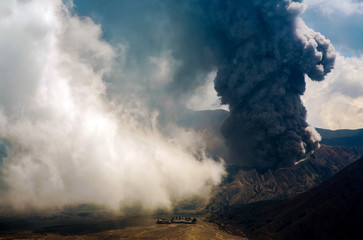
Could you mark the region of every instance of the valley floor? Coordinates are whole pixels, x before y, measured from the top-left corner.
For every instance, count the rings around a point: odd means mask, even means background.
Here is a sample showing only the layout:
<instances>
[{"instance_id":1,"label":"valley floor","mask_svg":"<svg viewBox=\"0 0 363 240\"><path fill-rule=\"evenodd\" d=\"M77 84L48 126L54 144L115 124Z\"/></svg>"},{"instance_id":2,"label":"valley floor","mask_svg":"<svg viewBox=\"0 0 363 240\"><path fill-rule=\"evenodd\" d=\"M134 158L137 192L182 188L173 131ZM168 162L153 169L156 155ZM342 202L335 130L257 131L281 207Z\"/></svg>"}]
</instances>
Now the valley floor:
<instances>
[{"instance_id":1,"label":"valley floor","mask_svg":"<svg viewBox=\"0 0 363 240\"><path fill-rule=\"evenodd\" d=\"M219 229L217 225L213 223L205 222L202 218L198 218L198 222L195 224L156 224L156 219L151 217L144 219L143 220L139 227L134 224L120 228L101 231L96 232L92 231L79 233L67 234L62 233L62 229L66 228L67 225L58 225L49 226L42 229L48 229L48 231L40 232L28 230L24 229L20 231L4 233L0 233L0 239L181 239L219 239L221 240L226 239L235 240L242 239L240 240L247 239L240 237L231 235L226 232Z\"/></svg>"}]
</instances>

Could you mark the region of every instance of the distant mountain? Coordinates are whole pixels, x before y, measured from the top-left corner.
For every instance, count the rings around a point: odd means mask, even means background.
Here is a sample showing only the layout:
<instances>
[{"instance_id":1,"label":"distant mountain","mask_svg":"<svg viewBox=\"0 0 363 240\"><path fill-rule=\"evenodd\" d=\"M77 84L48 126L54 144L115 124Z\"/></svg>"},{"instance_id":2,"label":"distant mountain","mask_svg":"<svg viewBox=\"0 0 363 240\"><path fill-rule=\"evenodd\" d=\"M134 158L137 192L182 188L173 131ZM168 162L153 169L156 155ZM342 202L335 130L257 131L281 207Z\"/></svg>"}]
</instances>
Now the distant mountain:
<instances>
[{"instance_id":1,"label":"distant mountain","mask_svg":"<svg viewBox=\"0 0 363 240\"><path fill-rule=\"evenodd\" d=\"M224 158L222 159L228 160L229 156L228 149L225 144L223 137L220 132L220 127L229 114L229 112L224 110L206 110L204 111L190 111L185 113L178 123L179 125L184 127L193 129L202 133L206 142L208 154L215 159Z\"/></svg>"},{"instance_id":2,"label":"distant mountain","mask_svg":"<svg viewBox=\"0 0 363 240\"><path fill-rule=\"evenodd\" d=\"M356 146L363 146L363 129L349 130L344 129L338 130L330 130L318 128L315 129L320 133L321 137L322 135L322 139L321 143L326 145L337 146L345 146L349 147Z\"/></svg>"},{"instance_id":3,"label":"distant mountain","mask_svg":"<svg viewBox=\"0 0 363 240\"><path fill-rule=\"evenodd\" d=\"M362 202L363 196L363 157L350 165L324 183L313 189L288 200L278 201L268 201L252 203L229 209L215 216L217 222L225 229L230 232L241 235L243 233L253 239L327 239L361 239L363 235L363 206Z\"/></svg>"},{"instance_id":4,"label":"distant mountain","mask_svg":"<svg viewBox=\"0 0 363 240\"><path fill-rule=\"evenodd\" d=\"M225 110L220 109L218 110L212 110L194 111L190 111L185 113L183 118L179 119L179 124L182 126L191 128L202 131L203 130L207 129L211 131L217 136L221 137L221 134L219 130L221 125L228 116L229 112Z\"/></svg>"},{"instance_id":5,"label":"distant mountain","mask_svg":"<svg viewBox=\"0 0 363 240\"><path fill-rule=\"evenodd\" d=\"M213 134L217 137L222 138L220 131L220 128L225 119L228 117L229 113L228 111L220 109L221 110L190 111L180 120L179 124L185 127L189 127L200 131L207 130L212 134ZM321 144L332 146L339 146L350 147L363 146L363 129L359 129L351 130L347 129L331 130L320 128L316 128L316 129L322 137Z\"/></svg>"}]
</instances>

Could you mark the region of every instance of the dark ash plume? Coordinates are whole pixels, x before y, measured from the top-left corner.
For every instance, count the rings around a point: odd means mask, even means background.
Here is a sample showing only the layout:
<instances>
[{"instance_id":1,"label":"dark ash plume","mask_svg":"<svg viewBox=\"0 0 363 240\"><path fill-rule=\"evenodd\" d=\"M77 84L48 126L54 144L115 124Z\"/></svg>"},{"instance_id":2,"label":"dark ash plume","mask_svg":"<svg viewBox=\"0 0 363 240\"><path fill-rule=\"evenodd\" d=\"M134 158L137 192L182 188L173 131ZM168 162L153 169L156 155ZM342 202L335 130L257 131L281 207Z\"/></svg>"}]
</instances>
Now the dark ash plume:
<instances>
[{"instance_id":1,"label":"dark ash plume","mask_svg":"<svg viewBox=\"0 0 363 240\"><path fill-rule=\"evenodd\" d=\"M324 77L333 67L335 59L335 53L330 41L320 34L308 28L298 16L303 10L303 5L300 1L284 0L248 0L244 1L226 0L202 1L189 1L177 10L175 6L171 4L177 23L183 22L187 25L193 25L189 29L181 27L176 28L181 31L180 35L203 38L195 42L201 50L186 52L187 47L183 47L183 54L203 56L218 69L217 76L215 80L215 88L223 104L228 104L230 109L230 115L223 125L221 130L230 150L232 163L246 167L263 168L273 168L291 166L297 161L316 149L319 144L307 129L306 110L302 103L300 96L305 92L305 74L309 76L312 80L321 81ZM194 64L192 69L207 69L204 65ZM184 37L177 45L182 46L185 42L189 43L188 38ZM189 58L181 57L183 61ZM181 80L177 77L174 81ZM213 53L208 55L204 52Z\"/></svg>"},{"instance_id":2,"label":"dark ash plume","mask_svg":"<svg viewBox=\"0 0 363 240\"><path fill-rule=\"evenodd\" d=\"M234 46L234 54L221 63L215 81L215 88L221 98L223 104L228 104L230 108L230 117L223 123L222 132L230 149L232 158L236 163L245 167L266 168L271 168L291 166L297 161L318 147L318 142L312 138L311 133L307 131L306 110L302 103L300 96L305 92L305 82L304 75L306 74L313 80L321 81L333 67L335 59L334 50L330 42L321 35L308 28L301 19L297 18L303 7L301 3L287 0L273 1L262 0L258 1L226 1L215 5L223 8L223 12L216 16L229 40Z\"/></svg>"},{"instance_id":3,"label":"dark ash plume","mask_svg":"<svg viewBox=\"0 0 363 240\"><path fill-rule=\"evenodd\" d=\"M186 0L182 1L172 0L108 1L94 0L100 7L115 4L116 11L107 11L107 15L112 12L117 16L122 16L119 22L115 21L113 30L122 36L129 37L131 47L126 65L132 74L122 82L120 89L125 89L126 102L130 102L129 89L141 89L141 93L135 95L146 98L149 107L160 111L159 120L162 129L170 122L177 121L185 115L185 102L196 88L204 85L208 74L212 71L216 71L215 88L223 104L229 104L230 115L222 127L222 131L230 150L232 163L247 167L270 168L289 166L314 150L318 144L307 130L306 111L300 99L305 90L305 74L314 80L320 81L333 67L335 58L333 46L320 34L308 28L298 16L303 10L303 4L297 0ZM150 67L144 61L170 51L170 59L176 61L166 82L157 83L146 80L150 74ZM127 25L118 24L130 20ZM90 2L85 0L77 0L76 2ZM140 88L140 81L146 87ZM133 77L135 71L137 77ZM135 86L130 88L124 86Z\"/></svg>"}]
</instances>

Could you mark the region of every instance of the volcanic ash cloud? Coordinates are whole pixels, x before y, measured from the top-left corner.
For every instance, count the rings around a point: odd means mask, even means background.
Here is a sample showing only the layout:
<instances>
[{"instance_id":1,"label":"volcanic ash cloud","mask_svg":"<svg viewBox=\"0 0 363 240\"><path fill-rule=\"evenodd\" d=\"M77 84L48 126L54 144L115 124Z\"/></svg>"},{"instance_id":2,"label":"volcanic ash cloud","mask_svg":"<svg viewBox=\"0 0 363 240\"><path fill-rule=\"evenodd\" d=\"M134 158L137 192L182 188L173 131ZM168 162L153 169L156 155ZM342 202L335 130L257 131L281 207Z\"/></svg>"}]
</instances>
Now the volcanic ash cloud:
<instances>
[{"instance_id":1,"label":"volcanic ash cloud","mask_svg":"<svg viewBox=\"0 0 363 240\"><path fill-rule=\"evenodd\" d=\"M157 109L160 113L158 120L165 126L185 117L183 112L192 93L206 85L215 76L214 87L223 104L229 105L230 115L221 128L231 156L228 163L252 168L273 168L293 166L295 162L304 158L318 147L318 143L306 121L306 111L300 98L305 93L305 75L316 81L321 81L333 67L335 59L335 53L330 41L320 34L307 27L299 17L304 8L302 1L282 0L200 0L170 1L166 0L150 1L138 1L124 0L119 2L124 10L121 15L123 20L129 22L131 26L120 24L124 38L130 41L128 57L134 61L125 61L133 72L127 76L128 84L141 93L149 109ZM151 59L152 63L161 67L158 71L161 75L153 78L145 59ZM129 88L123 89L120 83L124 98L129 98ZM140 79L150 79L141 86ZM111 31L119 33L117 24ZM193 102L194 109L198 109L198 103Z\"/></svg>"},{"instance_id":2,"label":"volcanic ash cloud","mask_svg":"<svg viewBox=\"0 0 363 240\"><path fill-rule=\"evenodd\" d=\"M216 16L217 21L221 22L229 43L234 45L233 53L221 63L215 82L215 88L223 103L230 106L230 117L223 123L222 132L232 153L232 157L237 163L247 167L270 168L292 166L295 161L303 158L318 147L318 143L309 129L306 120L306 111L300 98L305 90L305 73L313 80L320 81L333 69L335 58L334 50L329 40L325 39L322 35L308 28L298 16L304 6L298 1L284 1L245 1L241 2L227 1L223 13Z\"/></svg>"},{"instance_id":3,"label":"volcanic ash cloud","mask_svg":"<svg viewBox=\"0 0 363 240\"><path fill-rule=\"evenodd\" d=\"M190 54L199 54L210 60L206 61L217 68L217 75L215 81L215 89L220 97L222 103L229 106L230 114L221 129L231 154L231 164L236 164L244 167L263 168L274 168L292 166L297 161L313 151L319 146L317 140L313 135L306 121L306 111L300 98L305 92L305 75L316 81L322 81L325 75L330 72L334 65L335 57L334 49L329 40L320 34L307 27L303 21L298 16L303 10L304 6L301 1L281 0L276 1L266 0L249 0L243 1L225 0L201 1L196 4L189 2L184 4L183 11L172 5L169 7L177 12L176 17L170 16L177 22L186 22L183 28L187 36L199 37L198 40L200 52L191 51ZM189 21L193 23L191 28L186 27ZM207 69L201 64L200 69Z\"/></svg>"}]
</instances>

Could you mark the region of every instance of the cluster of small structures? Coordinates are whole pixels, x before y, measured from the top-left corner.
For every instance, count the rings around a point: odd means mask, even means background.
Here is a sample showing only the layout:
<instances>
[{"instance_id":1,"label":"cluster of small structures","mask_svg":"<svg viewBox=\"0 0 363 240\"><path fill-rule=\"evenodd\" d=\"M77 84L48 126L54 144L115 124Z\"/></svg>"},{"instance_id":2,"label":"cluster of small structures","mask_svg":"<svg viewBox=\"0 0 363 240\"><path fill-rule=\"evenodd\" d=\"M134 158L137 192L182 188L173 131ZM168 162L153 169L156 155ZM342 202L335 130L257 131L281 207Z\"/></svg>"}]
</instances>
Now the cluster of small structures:
<instances>
[{"instance_id":1,"label":"cluster of small structures","mask_svg":"<svg viewBox=\"0 0 363 240\"><path fill-rule=\"evenodd\" d=\"M197 220L196 218L186 217L172 217L171 219L163 218L161 218L157 220L156 224L174 224L172 223L179 224L194 224L198 221Z\"/></svg>"}]
</instances>

